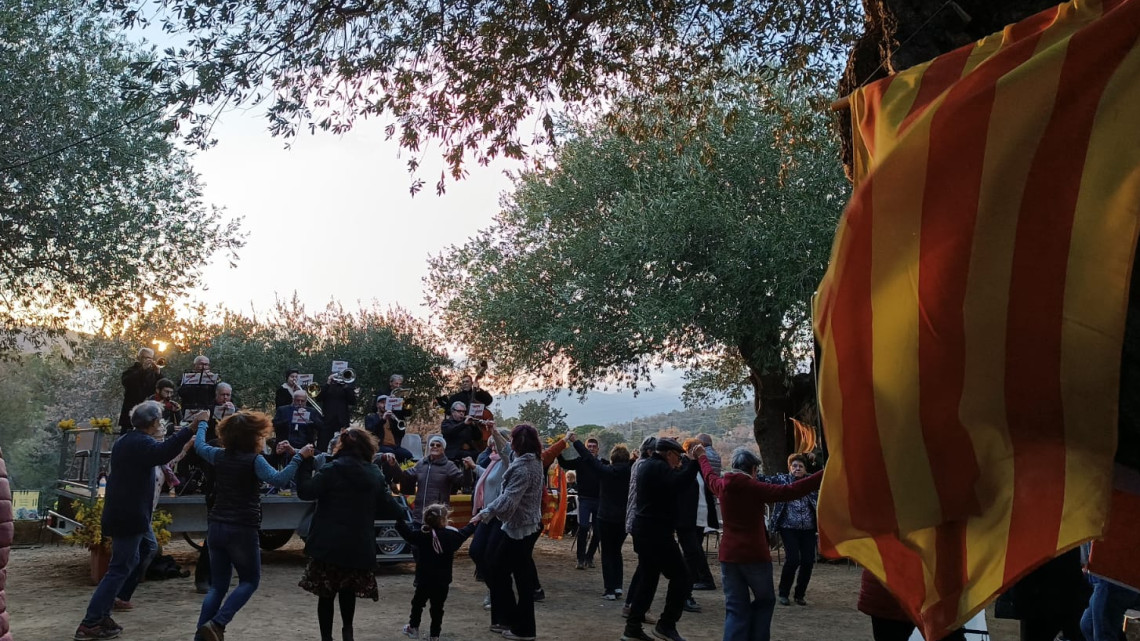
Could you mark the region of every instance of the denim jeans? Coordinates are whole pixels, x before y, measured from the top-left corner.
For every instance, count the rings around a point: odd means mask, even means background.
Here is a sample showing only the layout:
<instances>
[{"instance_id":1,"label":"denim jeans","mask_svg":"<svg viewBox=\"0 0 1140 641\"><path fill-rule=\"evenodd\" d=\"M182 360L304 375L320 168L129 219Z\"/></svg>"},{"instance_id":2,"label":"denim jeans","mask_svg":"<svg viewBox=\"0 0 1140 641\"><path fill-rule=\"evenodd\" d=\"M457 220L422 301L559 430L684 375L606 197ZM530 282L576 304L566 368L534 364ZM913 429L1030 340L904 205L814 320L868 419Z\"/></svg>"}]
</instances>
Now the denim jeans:
<instances>
[{"instance_id":1,"label":"denim jeans","mask_svg":"<svg viewBox=\"0 0 1140 641\"><path fill-rule=\"evenodd\" d=\"M599 503L597 498L578 497L578 526L576 543L577 559L580 563L592 559L594 553L589 549L591 533L595 540L594 546L596 550L597 524L597 518Z\"/></svg>"},{"instance_id":2,"label":"denim jeans","mask_svg":"<svg viewBox=\"0 0 1140 641\"><path fill-rule=\"evenodd\" d=\"M143 578L145 572L157 554L158 546L153 530L149 528L139 546L139 560L134 569L119 591L117 598L126 601L130 601L135 590Z\"/></svg>"},{"instance_id":3,"label":"denim jeans","mask_svg":"<svg viewBox=\"0 0 1140 641\"><path fill-rule=\"evenodd\" d=\"M487 581L486 563L487 563L488 546L493 530L501 528L501 523L493 518L479 523L471 538L468 553L475 566L478 577L485 582Z\"/></svg>"},{"instance_id":4,"label":"denim jeans","mask_svg":"<svg viewBox=\"0 0 1140 641\"><path fill-rule=\"evenodd\" d=\"M153 532L147 531L132 535L120 535L113 537L111 542L112 552L107 572L101 580L92 595L82 624L89 626L95 625L110 615L115 599L135 574L141 558L149 553L146 547L153 538ZM136 575L135 584L139 581Z\"/></svg>"},{"instance_id":5,"label":"denim jeans","mask_svg":"<svg viewBox=\"0 0 1140 641\"><path fill-rule=\"evenodd\" d=\"M1089 579L1093 586L1093 592L1088 607L1081 620L1081 629L1086 641L1118 641L1123 637L1121 633L1123 626L1125 610L1140 608L1140 593L1090 574Z\"/></svg>"},{"instance_id":6,"label":"denim jeans","mask_svg":"<svg viewBox=\"0 0 1140 641\"><path fill-rule=\"evenodd\" d=\"M204 599L198 623L199 627L212 620L222 626L229 624L237 613L253 595L259 584L261 572L261 561L257 528L224 523L211 522L208 526L207 540L210 553L210 575L211 583L209 591ZM234 569L238 576L238 584L226 599Z\"/></svg>"},{"instance_id":7,"label":"denim jeans","mask_svg":"<svg viewBox=\"0 0 1140 641\"><path fill-rule=\"evenodd\" d=\"M773 566L771 562L744 563L721 562L721 570L726 612L723 641L769 641L771 622L776 600L773 583Z\"/></svg>"}]
</instances>

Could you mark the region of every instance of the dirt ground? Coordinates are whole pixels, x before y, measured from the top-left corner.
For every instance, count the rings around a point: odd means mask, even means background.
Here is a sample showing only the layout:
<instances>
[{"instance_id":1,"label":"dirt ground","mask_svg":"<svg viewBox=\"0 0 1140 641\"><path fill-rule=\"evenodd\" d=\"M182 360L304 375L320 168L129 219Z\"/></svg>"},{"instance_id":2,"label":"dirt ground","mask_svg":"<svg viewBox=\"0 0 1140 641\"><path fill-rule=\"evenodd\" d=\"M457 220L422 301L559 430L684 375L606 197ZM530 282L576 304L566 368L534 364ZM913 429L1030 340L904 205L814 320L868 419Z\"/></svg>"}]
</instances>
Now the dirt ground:
<instances>
[{"instance_id":1,"label":"dirt ground","mask_svg":"<svg viewBox=\"0 0 1140 641\"><path fill-rule=\"evenodd\" d=\"M44 547L13 550L8 571L8 608L16 641L57 641L71 638L93 588L88 583L88 555L84 549L50 544ZM601 600L601 569L575 570L570 540L555 541L542 537L534 553L547 599L536 605L539 639L618 639L622 633L621 603ZM315 597L296 586L305 562L300 541L294 538L285 548L263 554L263 577L258 592L227 629L228 639L247 641L318 639ZM851 566L817 564L807 597L809 606L776 607L772 639L780 641L838 641L871 639L869 619L854 609L861 571ZM191 641L202 597L194 592L192 578L143 583L134 595L134 611L114 615L124 629L123 640ZM360 602L356 616L356 640L365 641L397 639L408 614L414 568L410 563L382 567L377 575L381 596L380 603ZM489 614L480 608L485 588L473 579L473 567L464 550L456 558L455 578L446 607L442 638L449 641L495 639L488 631ZM690 641L710 641L721 638L724 612L721 590L694 593L704 612L686 613L677 627ZM1016 628L1008 621L996 621L990 616L991 640L1004 641L1016 640ZM165 551L189 567L197 554L182 541L169 545ZM633 569L633 547L627 542L625 553L627 583ZM709 554L714 573L718 575L714 549ZM663 598L664 582L658 596Z\"/></svg>"}]
</instances>

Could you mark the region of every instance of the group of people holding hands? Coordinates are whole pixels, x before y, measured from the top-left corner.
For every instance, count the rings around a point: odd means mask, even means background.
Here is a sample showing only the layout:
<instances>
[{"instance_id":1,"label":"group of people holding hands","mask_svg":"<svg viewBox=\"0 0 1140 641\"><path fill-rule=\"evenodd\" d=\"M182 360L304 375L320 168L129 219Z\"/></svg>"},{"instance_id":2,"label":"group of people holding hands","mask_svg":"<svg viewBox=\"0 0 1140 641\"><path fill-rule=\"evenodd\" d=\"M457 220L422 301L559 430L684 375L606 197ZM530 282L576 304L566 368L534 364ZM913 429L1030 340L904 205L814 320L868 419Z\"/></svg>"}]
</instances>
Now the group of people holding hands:
<instances>
[{"instance_id":1,"label":"group of people holding hands","mask_svg":"<svg viewBox=\"0 0 1140 641\"><path fill-rule=\"evenodd\" d=\"M110 617L113 609L127 609L144 559L155 551L150 519L164 467L189 445L212 476L207 538L209 577L196 630L196 640L223 641L226 627L257 589L261 571L258 535L262 486L296 486L299 498L316 502L305 548L309 561L298 584L318 597L317 618L322 640L333 640L334 605L339 604L342 640L352 640L356 598L378 599L374 520L395 519L399 533L412 544L417 564L410 617L400 632L418 639L425 607L429 612L428 639L439 638L454 554L470 536L469 553L486 588L491 630L508 639L536 639L535 602L544 597L532 553L542 529L547 470L561 456L562 464L595 481L595 496L580 496L579 511L583 530L594 530L602 551L603 598L626 597L624 641L649 639L645 624L656 638L683 641L676 626L696 590L716 586L701 553L701 569L690 549L689 502L697 506L702 524L715 517L714 498L720 501L723 524L720 557L726 604L724 639L767 640L775 596L762 503L799 500L819 489L819 473L806 476L798 469L785 479L758 478L759 458L744 447L732 453L730 469L721 471L719 457L697 440L647 439L636 452L619 443L603 459L595 439L583 444L572 432L545 448L535 428L523 423L507 431L468 411L493 400L466 376L460 393L439 400L449 411L438 433L429 438L425 455L408 468L401 465L416 457L401 446L405 417L393 411L382 393L362 429L343 426L325 440L319 438L321 418L295 380L296 371L287 371L274 416L236 409L230 387L216 378L197 377L192 384L213 386L210 390L180 389L181 407L173 399L173 385L162 384L151 350L140 350L138 362L123 375L127 401L136 401L125 414L127 425L112 450L102 530L112 538L112 560L74 636L77 641L118 637L123 629ZM472 495L472 520L459 530L449 525L449 496L465 485ZM629 534L639 561L627 592L623 592L622 545ZM411 523L391 489L392 483L415 484ZM663 608L657 620L648 613L662 575L668 582ZM592 566L592 553L585 544L579 545L579 568ZM138 399L137 389L152 384L153 396ZM794 595L801 604L810 568ZM209 372L209 360L195 359L197 372ZM163 429L174 417L185 426L176 431ZM313 428L295 420L308 413ZM390 383L397 389L403 380L396 374ZM238 584L230 590L232 573L237 572Z\"/></svg>"}]
</instances>

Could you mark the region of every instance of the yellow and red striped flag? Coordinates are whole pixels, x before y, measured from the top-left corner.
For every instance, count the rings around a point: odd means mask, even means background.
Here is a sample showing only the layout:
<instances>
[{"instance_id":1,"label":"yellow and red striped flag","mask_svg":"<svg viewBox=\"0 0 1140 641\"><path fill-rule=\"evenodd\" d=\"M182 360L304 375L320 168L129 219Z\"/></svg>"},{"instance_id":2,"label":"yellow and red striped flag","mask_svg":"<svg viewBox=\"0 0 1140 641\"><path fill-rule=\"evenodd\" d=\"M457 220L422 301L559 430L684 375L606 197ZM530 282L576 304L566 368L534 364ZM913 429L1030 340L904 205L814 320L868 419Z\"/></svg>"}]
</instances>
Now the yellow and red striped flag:
<instances>
[{"instance_id":1,"label":"yellow and red striped flag","mask_svg":"<svg viewBox=\"0 0 1140 641\"><path fill-rule=\"evenodd\" d=\"M931 640L957 627L1037 565L1103 532L1108 510L1116 436L1121 351L1140 202L1140 0L1080 1L1060 5L971 45L867 86L851 95L857 187L838 229L831 262L817 298L816 335L822 347L818 387L831 454L818 505L823 553L854 558L882 580Z\"/></svg>"}]
</instances>

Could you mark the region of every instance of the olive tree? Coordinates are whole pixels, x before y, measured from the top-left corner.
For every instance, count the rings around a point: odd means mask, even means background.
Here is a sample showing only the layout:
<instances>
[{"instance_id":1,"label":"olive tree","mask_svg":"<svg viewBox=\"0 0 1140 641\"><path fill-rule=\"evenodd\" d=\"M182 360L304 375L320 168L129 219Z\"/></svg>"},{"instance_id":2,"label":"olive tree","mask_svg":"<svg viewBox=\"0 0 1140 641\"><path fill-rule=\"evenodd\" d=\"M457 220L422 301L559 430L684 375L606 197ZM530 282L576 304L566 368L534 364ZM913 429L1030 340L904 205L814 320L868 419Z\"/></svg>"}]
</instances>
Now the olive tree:
<instances>
[{"instance_id":1,"label":"olive tree","mask_svg":"<svg viewBox=\"0 0 1140 641\"><path fill-rule=\"evenodd\" d=\"M622 119L573 127L547 167L521 173L493 224L460 246L451 246L432 259L428 279L429 303L438 314L446 336L492 361L497 380L572 388L582 394L611 383L637 389L648 383L652 369L667 363L707 377L717 390L749 389L759 412L754 431L766 458L779 461L787 454L782 403L759 401L785 397L786 382L810 352L810 298L827 264L834 227L848 192L827 121L811 112L804 100L784 93L779 111L748 102L723 106L730 114L709 111L710 122L731 122L731 128L710 127L693 139L688 126L663 115L628 115L659 134L649 140L630 137ZM795 145L787 145L785 122L776 113L791 113L798 119Z\"/></svg>"},{"instance_id":2,"label":"olive tree","mask_svg":"<svg viewBox=\"0 0 1140 641\"><path fill-rule=\"evenodd\" d=\"M165 106L135 72L147 58L114 32L107 20L74 1L0 0L0 94L5 98L0 112L0 319L0 354L9 355L29 341L41 347L47 337L92 317L110 323L128 318L147 301L168 299L198 285L205 263L219 253L233 261L243 242L236 224L205 203L188 153L172 144Z\"/></svg>"}]
</instances>

